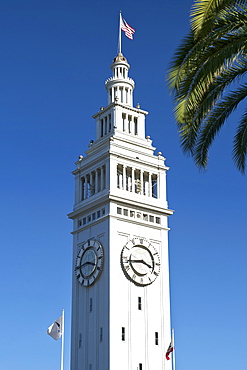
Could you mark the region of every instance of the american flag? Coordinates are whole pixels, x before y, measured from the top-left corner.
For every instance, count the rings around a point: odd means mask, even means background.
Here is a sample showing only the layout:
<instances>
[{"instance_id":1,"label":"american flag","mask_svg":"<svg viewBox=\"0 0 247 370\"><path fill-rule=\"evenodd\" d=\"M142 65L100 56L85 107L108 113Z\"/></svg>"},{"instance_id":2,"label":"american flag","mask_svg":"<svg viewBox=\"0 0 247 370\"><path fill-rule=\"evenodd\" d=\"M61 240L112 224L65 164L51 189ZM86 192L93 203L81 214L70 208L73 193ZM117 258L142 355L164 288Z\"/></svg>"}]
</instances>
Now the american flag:
<instances>
[{"instance_id":1,"label":"american flag","mask_svg":"<svg viewBox=\"0 0 247 370\"><path fill-rule=\"evenodd\" d=\"M123 19L121 13L120 15L120 26L121 30L123 30L124 31L126 36L130 39L133 39L133 34L135 33L135 29L134 29Z\"/></svg>"},{"instance_id":2,"label":"american flag","mask_svg":"<svg viewBox=\"0 0 247 370\"><path fill-rule=\"evenodd\" d=\"M172 340L166 352L166 359L169 360L170 360L170 356L169 358L170 353L172 353L174 349L173 342Z\"/></svg>"}]
</instances>

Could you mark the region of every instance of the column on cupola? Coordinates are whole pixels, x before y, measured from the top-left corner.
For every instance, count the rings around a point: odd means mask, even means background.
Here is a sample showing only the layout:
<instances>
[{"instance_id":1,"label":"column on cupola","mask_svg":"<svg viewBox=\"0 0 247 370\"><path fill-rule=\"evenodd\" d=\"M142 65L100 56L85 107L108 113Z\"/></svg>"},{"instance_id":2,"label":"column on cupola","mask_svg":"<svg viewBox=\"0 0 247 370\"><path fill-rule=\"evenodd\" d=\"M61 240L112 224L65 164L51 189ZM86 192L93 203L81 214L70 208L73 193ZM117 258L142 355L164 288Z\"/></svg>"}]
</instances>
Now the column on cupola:
<instances>
[{"instance_id":1,"label":"column on cupola","mask_svg":"<svg viewBox=\"0 0 247 370\"><path fill-rule=\"evenodd\" d=\"M127 166L126 169L126 190L131 191L132 181L131 177L132 171L131 167Z\"/></svg>"},{"instance_id":2,"label":"column on cupola","mask_svg":"<svg viewBox=\"0 0 247 370\"><path fill-rule=\"evenodd\" d=\"M148 175L149 178L148 181L149 184L148 189L149 187L148 192L148 196L151 197L152 197L152 177L151 179L152 175L150 172Z\"/></svg>"},{"instance_id":3,"label":"column on cupola","mask_svg":"<svg viewBox=\"0 0 247 370\"><path fill-rule=\"evenodd\" d=\"M162 170L161 170L158 175L158 197L162 203L166 205L167 208L168 206L166 196L166 171ZM160 158L159 158L163 163L164 159L163 157L162 157Z\"/></svg>"},{"instance_id":4,"label":"column on cupola","mask_svg":"<svg viewBox=\"0 0 247 370\"><path fill-rule=\"evenodd\" d=\"M88 199L87 198L88 193L87 195L88 186L88 181L87 176L85 176L84 187L84 199Z\"/></svg>"},{"instance_id":5,"label":"column on cupola","mask_svg":"<svg viewBox=\"0 0 247 370\"><path fill-rule=\"evenodd\" d=\"M149 196L149 172L145 171L143 173L143 193L145 196Z\"/></svg>"},{"instance_id":6,"label":"column on cupola","mask_svg":"<svg viewBox=\"0 0 247 370\"><path fill-rule=\"evenodd\" d=\"M99 192L98 191L98 167L95 172L95 193Z\"/></svg>"},{"instance_id":7,"label":"column on cupola","mask_svg":"<svg viewBox=\"0 0 247 370\"><path fill-rule=\"evenodd\" d=\"M123 165L123 190L126 190L126 167L127 166Z\"/></svg>"},{"instance_id":8,"label":"column on cupola","mask_svg":"<svg viewBox=\"0 0 247 370\"><path fill-rule=\"evenodd\" d=\"M141 180L140 189L140 193L142 196L143 192L143 185L144 181L143 176L143 171L141 168L140 173L140 182Z\"/></svg>"},{"instance_id":9,"label":"column on cupola","mask_svg":"<svg viewBox=\"0 0 247 370\"><path fill-rule=\"evenodd\" d=\"M104 173L103 169L103 165L100 169L100 191L104 190L103 189L103 185L104 181L103 176L104 176L103 171Z\"/></svg>"},{"instance_id":10,"label":"column on cupola","mask_svg":"<svg viewBox=\"0 0 247 370\"><path fill-rule=\"evenodd\" d=\"M89 187L90 191L90 196L94 195L93 194L93 174L94 173L90 172L89 177L89 185L90 189Z\"/></svg>"},{"instance_id":11,"label":"column on cupola","mask_svg":"<svg viewBox=\"0 0 247 370\"><path fill-rule=\"evenodd\" d=\"M135 191L134 186L134 169L132 166L131 171L131 192L134 192Z\"/></svg>"},{"instance_id":12,"label":"column on cupola","mask_svg":"<svg viewBox=\"0 0 247 370\"><path fill-rule=\"evenodd\" d=\"M114 110L114 127L118 129L119 130L123 131L122 126L123 116L123 112L122 108L118 105L115 105Z\"/></svg>"},{"instance_id":13,"label":"column on cupola","mask_svg":"<svg viewBox=\"0 0 247 370\"><path fill-rule=\"evenodd\" d=\"M115 188L119 187L119 176L118 174L119 168L118 164L116 160L112 159L109 163L109 188L112 189L117 189Z\"/></svg>"},{"instance_id":14,"label":"column on cupola","mask_svg":"<svg viewBox=\"0 0 247 370\"><path fill-rule=\"evenodd\" d=\"M105 167L105 187L106 189L110 189L110 165L109 161L107 161Z\"/></svg>"}]
</instances>

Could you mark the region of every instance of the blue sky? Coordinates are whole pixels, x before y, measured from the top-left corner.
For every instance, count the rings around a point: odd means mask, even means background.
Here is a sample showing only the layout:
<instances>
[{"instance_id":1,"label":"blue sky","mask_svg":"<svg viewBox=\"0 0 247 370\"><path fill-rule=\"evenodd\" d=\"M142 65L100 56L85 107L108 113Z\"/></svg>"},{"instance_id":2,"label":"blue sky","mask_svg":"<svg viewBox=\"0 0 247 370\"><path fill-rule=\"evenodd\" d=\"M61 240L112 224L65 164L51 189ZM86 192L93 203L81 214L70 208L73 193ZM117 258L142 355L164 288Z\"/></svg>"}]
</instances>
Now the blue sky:
<instances>
[{"instance_id":1,"label":"blue sky","mask_svg":"<svg viewBox=\"0 0 247 370\"><path fill-rule=\"evenodd\" d=\"M205 172L198 171L191 159L183 155L174 121L172 100L165 82L166 71L175 49L189 28L189 11L193 0L166 1L156 0L115 1L49 0L12 0L0 3L0 92L1 224L1 242L0 259L1 295L0 316L1 326L0 347L0 368L11 370L59 370L60 352L60 341L56 342L46 334L47 327L65 310L65 370L69 370L71 286L72 266L72 224L66 215L72 210L74 197L74 181L71 172L77 159L87 148L90 140L95 138L93 114L108 103L104 82L111 74L110 65L117 52L118 14L121 9L123 16L136 31L133 42L123 36L122 49L131 66L129 75L135 80L134 102L149 111L146 132L153 140L154 146L167 158L166 163L170 168L168 175L168 206L176 211L170 218L170 259L172 324L175 330L176 364L178 370L246 370L247 325L246 318L247 305L246 290L247 273L246 220L246 177L238 173L231 160L231 142L239 112L229 119L210 151L209 169Z\"/></svg>"}]
</instances>

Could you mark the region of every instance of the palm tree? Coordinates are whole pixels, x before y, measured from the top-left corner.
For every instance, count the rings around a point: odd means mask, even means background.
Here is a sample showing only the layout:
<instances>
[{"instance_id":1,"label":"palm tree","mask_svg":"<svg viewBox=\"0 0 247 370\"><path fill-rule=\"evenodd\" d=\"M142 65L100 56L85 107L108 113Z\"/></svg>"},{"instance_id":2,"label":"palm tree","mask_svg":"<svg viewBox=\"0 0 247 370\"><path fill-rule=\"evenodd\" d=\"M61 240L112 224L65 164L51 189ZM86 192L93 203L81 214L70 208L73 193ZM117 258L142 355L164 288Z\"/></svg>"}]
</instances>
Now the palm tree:
<instances>
[{"instance_id":1,"label":"palm tree","mask_svg":"<svg viewBox=\"0 0 247 370\"><path fill-rule=\"evenodd\" d=\"M183 150L190 153L198 166L204 169L207 165L209 149L216 135L224 124L228 117L247 96L247 85L244 81L244 76L247 71L247 0L195 0L191 13L191 30L178 48L172 61L168 74L169 87L174 94L175 108L175 116L178 126ZM245 173L247 149L247 108L243 114L237 127L233 142L233 159L240 172Z\"/></svg>"}]
</instances>

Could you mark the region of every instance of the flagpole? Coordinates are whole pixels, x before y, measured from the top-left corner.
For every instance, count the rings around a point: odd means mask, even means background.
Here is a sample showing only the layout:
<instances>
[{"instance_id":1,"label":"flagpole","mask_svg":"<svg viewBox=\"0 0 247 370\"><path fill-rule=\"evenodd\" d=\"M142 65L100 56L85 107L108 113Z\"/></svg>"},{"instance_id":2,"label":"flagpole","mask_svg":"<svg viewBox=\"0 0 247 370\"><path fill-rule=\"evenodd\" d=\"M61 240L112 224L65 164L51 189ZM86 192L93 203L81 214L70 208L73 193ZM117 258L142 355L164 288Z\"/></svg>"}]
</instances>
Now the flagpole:
<instances>
[{"instance_id":1,"label":"flagpole","mask_svg":"<svg viewBox=\"0 0 247 370\"><path fill-rule=\"evenodd\" d=\"M121 12L120 10L119 21L119 34L118 49L119 49L118 52L121 53L122 52L121 49Z\"/></svg>"},{"instance_id":2,"label":"flagpole","mask_svg":"<svg viewBox=\"0 0 247 370\"><path fill-rule=\"evenodd\" d=\"M64 370L64 308L62 311L62 334L61 349L61 370Z\"/></svg>"},{"instance_id":3,"label":"flagpole","mask_svg":"<svg viewBox=\"0 0 247 370\"><path fill-rule=\"evenodd\" d=\"M172 358L173 366L173 370L176 370L175 361L175 349L174 334L174 329L172 329L172 337L173 349Z\"/></svg>"}]
</instances>

